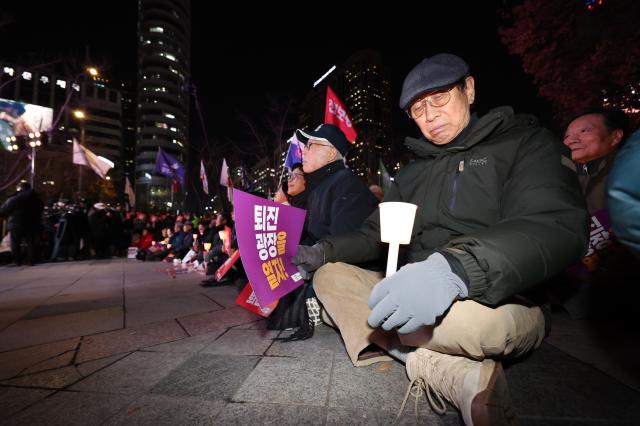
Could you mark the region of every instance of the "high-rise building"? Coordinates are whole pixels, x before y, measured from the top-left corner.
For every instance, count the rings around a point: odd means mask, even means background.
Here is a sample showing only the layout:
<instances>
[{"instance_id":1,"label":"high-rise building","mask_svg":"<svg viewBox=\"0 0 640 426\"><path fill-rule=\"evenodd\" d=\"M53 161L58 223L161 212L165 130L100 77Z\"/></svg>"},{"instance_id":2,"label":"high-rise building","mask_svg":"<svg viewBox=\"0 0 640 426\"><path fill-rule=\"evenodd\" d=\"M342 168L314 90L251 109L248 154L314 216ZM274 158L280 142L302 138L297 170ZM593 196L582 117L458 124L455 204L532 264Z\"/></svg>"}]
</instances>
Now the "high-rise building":
<instances>
[{"instance_id":1,"label":"high-rise building","mask_svg":"<svg viewBox=\"0 0 640 426\"><path fill-rule=\"evenodd\" d=\"M379 179L378 175L379 163L381 159L388 169L394 162L392 147L393 142L392 129L391 89L380 54L372 50L363 50L354 54L308 94L303 106L303 111L300 122L301 127L311 128L322 122L324 118L326 87L330 86L347 107L358 135L356 141L347 154L347 163L352 170L370 183L377 183Z\"/></svg>"},{"instance_id":2,"label":"high-rise building","mask_svg":"<svg viewBox=\"0 0 640 426\"><path fill-rule=\"evenodd\" d=\"M143 206L159 208L166 208L174 197L171 191L171 178L155 174L155 158L160 147L186 165L188 164L189 122L190 33L190 0L139 0L138 33L138 69L137 102L138 109L136 151L136 193L137 203ZM174 201L179 202L182 196L176 196Z\"/></svg>"}]
</instances>

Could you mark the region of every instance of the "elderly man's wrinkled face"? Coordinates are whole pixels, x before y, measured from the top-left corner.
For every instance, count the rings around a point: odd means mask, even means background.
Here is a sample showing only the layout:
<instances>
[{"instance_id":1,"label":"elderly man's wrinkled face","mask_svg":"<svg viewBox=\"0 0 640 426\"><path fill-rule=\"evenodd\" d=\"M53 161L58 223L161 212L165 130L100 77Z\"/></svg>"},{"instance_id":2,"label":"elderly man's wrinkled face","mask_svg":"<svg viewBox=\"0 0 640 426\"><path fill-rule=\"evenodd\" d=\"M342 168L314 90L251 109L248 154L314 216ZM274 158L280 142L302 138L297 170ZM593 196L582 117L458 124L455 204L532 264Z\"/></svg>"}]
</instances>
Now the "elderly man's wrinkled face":
<instances>
[{"instance_id":1,"label":"elderly man's wrinkled face","mask_svg":"<svg viewBox=\"0 0 640 426\"><path fill-rule=\"evenodd\" d=\"M421 104L424 108L421 115L414 120L425 137L433 143L437 145L444 145L452 141L469 123L471 114L470 108L474 101L475 97L475 92L474 79L468 76L465 80L466 83L464 88L457 86L448 91L450 98L443 106L433 106L425 100L425 96L420 97L409 106L410 110Z\"/></svg>"},{"instance_id":2,"label":"elderly man's wrinkled face","mask_svg":"<svg viewBox=\"0 0 640 426\"><path fill-rule=\"evenodd\" d=\"M307 143L303 145L302 156L303 169L305 173L311 173L332 162L336 159L337 151L329 142L318 140L310 139Z\"/></svg>"},{"instance_id":3,"label":"elderly man's wrinkled face","mask_svg":"<svg viewBox=\"0 0 640 426\"><path fill-rule=\"evenodd\" d=\"M571 149L571 155L574 162L582 164L605 156L612 152L622 139L623 134L621 130L617 130L611 131L606 127L603 116L599 114L588 114L577 118L570 123L566 130L563 143Z\"/></svg>"}]
</instances>

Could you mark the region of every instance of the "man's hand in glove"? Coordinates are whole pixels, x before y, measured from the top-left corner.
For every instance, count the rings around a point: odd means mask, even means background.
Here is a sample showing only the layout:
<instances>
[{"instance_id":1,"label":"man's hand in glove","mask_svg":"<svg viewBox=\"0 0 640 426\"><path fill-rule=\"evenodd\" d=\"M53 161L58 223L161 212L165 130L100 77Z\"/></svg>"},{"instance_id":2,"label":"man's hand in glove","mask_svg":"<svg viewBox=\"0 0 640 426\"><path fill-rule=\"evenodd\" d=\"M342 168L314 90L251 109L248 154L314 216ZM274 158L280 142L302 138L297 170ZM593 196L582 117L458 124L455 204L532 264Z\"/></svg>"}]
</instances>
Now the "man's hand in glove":
<instances>
[{"instance_id":1,"label":"man's hand in glove","mask_svg":"<svg viewBox=\"0 0 640 426\"><path fill-rule=\"evenodd\" d=\"M380 281L373 289L369 298L368 305L372 310L368 318L368 323L372 328L382 325L382 329L389 330L399 327L398 332L403 334L415 332L419 327L434 324L437 317L443 314L458 297L463 298L468 296L468 289L464 283L452 270L446 259L440 253L434 253L423 261L406 265L393 275Z\"/></svg>"},{"instance_id":2,"label":"man's hand in glove","mask_svg":"<svg viewBox=\"0 0 640 426\"><path fill-rule=\"evenodd\" d=\"M307 272L313 272L325 264L324 258L325 256L323 244L317 243L312 246L306 246L300 245L295 256L292 259L292 263L303 269Z\"/></svg>"}]
</instances>

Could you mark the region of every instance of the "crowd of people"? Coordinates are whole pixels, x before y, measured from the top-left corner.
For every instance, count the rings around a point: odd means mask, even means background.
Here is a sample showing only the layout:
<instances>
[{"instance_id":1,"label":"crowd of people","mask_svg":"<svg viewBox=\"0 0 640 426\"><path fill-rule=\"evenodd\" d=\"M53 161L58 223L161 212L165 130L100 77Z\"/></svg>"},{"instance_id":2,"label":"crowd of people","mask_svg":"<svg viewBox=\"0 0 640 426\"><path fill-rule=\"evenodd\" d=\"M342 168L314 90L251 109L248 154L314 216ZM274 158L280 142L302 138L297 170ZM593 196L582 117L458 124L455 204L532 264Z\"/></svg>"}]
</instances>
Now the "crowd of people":
<instances>
[{"instance_id":1,"label":"crowd of people","mask_svg":"<svg viewBox=\"0 0 640 426\"><path fill-rule=\"evenodd\" d=\"M351 143L337 126L323 123L313 130L297 130L297 139L303 144L302 163L295 164L273 200L308 211L299 247L293 261L305 276L305 283L282 299L268 320L268 329L296 328L287 340L312 339L314 327L322 322L338 329L355 367L393 358L405 363L413 395L426 395L436 413L445 413L447 401L459 410L466 424L513 424L515 417L500 360L524 356L538 348L550 330L551 302L577 317L592 315L601 293L628 294L630 284L639 277L633 266L640 249L640 194L634 158L638 157L640 136L635 134L630 145L624 146L631 129L623 111L596 109L579 113L566 127L563 143L532 116L516 114L511 107L498 107L481 116L471 111L476 97L476 83L464 59L445 52L425 59L407 74L398 104L422 132L420 139L407 138L406 145L415 158L398 172L386 195L376 186L369 187L344 164ZM240 290L247 282L239 261L230 273L220 277L214 274L238 249L232 212L209 217L133 214L99 204L67 206L47 215L46 227L52 236L52 258L110 257L134 245L137 259L196 265L209 277L200 284L205 287L234 282ZM418 206L410 243L401 248L397 273L384 277L383 270L387 246L380 241L379 201L412 203ZM28 185L24 184L0 209L0 214L10 217L11 245L17 252L14 262L21 263L20 243L34 240L31 225L37 222L42 206Z\"/></svg>"}]
</instances>

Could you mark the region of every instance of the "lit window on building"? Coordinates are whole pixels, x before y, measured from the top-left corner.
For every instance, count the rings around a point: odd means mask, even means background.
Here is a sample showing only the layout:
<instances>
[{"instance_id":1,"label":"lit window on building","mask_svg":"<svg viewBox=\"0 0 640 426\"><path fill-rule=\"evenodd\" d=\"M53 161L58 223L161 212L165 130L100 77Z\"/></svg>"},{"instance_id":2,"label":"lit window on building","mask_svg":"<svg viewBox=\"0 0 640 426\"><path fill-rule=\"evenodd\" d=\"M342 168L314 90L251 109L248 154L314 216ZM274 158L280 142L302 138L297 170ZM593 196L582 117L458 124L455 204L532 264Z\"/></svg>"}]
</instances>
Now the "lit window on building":
<instances>
[{"instance_id":1,"label":"lit window on building","mask_svg":"<svg viewBox=\"0 0 640 426\"><path fill-rule=\"evenodd\" d=\"M151 27L149 31L155 33L163 33L164 31L165 30L161 27Z\"/></svg>"},{"instance_id":2,"label":"lit window on building","mask_svg":"<svg viewBox=\"0 0 640 426\"><path fill-rule=\"evenodd\" d=\"M168 125L165 123L161 122L157 122L156 121L155 126L159 128L166 129L168 128Z\"/></svg>"},{"instance_id":3,"label":"lit window on building","mask_svg":"<svg viewBox=\"0 0 640 426\"><path fill-rule=\"evenodd\" d=\"M67 88L66 87L66 82L67 81L58 79L56 82L56 85L63 89Z\"/></svg>"},{"instance_id":4,"label":"lit window on building","mask_svg":"<svg viewBox=\"0 0 640 426\"><path fill-rule=\"evenodd\" d=\"M80 91L80 85L77 83L73 83L72 85L72 89L78 92Z\"/></svg>"},{"instance_id":5,"label":"lit window on building","mask_svg":"<svg viewBox=\"0 0 640 426\"><path fill-rule=\"evenodd\" d=\"M42 76L41 75L40 80L43 84L48 84L49 82L49 78L46 76Z\"/></svg>"},{"instance_id":6,"label":"lit window on building","mask_svg":"<svg viewBox=\"0 0 640 426\"><path fill-rule=\"evenodd\" d=\"M4 71L5 73L10 75L11 76L15 75L14 74L14 69L10 67L4 67Z\"/></svg>"},{"instance_id":7,"label":"lit window on building","mask_svg":"<svg viewBox=\"0 0 640 426\"><path fill-rule=\"evenodd\" d=\"M167 113L164 113L164 116L171 119L175 119L175 115Z\"/></svg>"},{"instance_id":8,"label":"lit window on building","mask_svg":"<svg viewBox=\"0 0 640 426\"><path fill-rule=\"evenodd\" d=\"M31 80L32 78L32 73L27 71L24 71L22 74L22 78L25 80Z\"/></svg>"}]
</instances>

